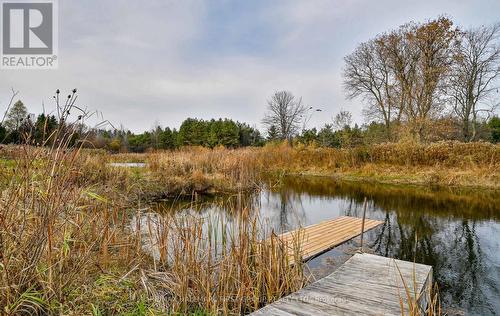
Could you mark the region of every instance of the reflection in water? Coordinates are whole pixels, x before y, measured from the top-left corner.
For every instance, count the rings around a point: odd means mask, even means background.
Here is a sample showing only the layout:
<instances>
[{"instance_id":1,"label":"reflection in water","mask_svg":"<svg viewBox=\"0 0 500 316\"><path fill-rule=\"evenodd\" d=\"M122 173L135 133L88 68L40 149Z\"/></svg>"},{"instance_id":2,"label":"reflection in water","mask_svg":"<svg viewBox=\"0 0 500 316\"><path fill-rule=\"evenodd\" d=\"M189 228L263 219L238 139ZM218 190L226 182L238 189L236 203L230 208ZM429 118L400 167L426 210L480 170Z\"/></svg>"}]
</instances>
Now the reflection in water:
<instances>
[{"instance_id":1,"label":"reflection in water","mask_svg":"<svg viewBox=\"0 0 500 316\"><path fill-rule=\"evenodd\" d=\"M434 277L439 285L441 297L445 307L459 308L470 314L484 315L493 314L500 310L500 197L497 191L481 191L445 189L338 182L327 178L313 178L291 177L284 179L281 186L253 194L230 197L220 197L198 204L166 203L158 207L177 210L182 209L203 214L223 214L228 218L235 209L246 208L257 211L266 224L276 231L285 231L344 215L361 217L363 200L368 197L367 217L382 220L384 224L366 234L371 251L379 255L433 265ZM331 258L337 261L346 259L338 259L346 248L345 244L315 259L310 263L310 267L332 269L326 262ZM348 245L357 246L353 240Z\"/></svg>"}]
</instances>

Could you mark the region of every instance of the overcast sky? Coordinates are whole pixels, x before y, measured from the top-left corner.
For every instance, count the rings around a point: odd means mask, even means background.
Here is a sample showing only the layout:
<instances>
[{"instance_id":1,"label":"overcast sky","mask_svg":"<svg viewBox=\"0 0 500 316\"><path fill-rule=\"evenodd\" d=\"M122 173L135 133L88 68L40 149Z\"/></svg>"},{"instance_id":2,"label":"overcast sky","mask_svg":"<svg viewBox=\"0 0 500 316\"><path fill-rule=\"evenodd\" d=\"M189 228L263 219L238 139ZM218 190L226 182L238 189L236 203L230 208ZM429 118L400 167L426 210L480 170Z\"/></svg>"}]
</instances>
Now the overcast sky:
<instances>
[{"instance_id":1,"label":"overcast sky","mask_svg":"<svg viewBox=\"0 0 500 316\"><path fill-rule=\"evenodd\" d=\"M360 42L410 21L423 21L445 14L464 27L492 23L500 20L500 0L411 1L393 0L279 1L192 1L188 0L168 1L85 1L59 0L59 68L55 70L0 70L0 110L4 112L11 86L20 91L20 98L32 113L41 113L43 100L46 109L50 108L53 92L58 88L66 92L76 87L79 91L79 104L102 112L103 116L117 126L121 124L135 132L150 129L156 121L163 126L178 127L185 117L210 118L227 117L260 127L267 100L274 91L286 89L303 98L305 104L324 109L313 115L308 127L319 126L330 121L333 115L341 108L351 111L356 122L363 123L361 100L347 101L342 90L342 77L343 57L351 52Z\"/></svg>"}]
</instances>

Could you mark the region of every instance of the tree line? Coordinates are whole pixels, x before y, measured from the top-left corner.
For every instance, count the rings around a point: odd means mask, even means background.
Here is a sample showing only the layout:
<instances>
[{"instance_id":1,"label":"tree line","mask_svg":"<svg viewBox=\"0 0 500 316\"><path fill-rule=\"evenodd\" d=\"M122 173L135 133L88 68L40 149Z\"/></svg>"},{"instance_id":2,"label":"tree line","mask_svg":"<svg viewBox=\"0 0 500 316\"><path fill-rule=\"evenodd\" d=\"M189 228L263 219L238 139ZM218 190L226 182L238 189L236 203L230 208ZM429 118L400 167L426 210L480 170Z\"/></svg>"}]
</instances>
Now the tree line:
<instances>
[{"instance_id":1,"label":"tree line","mask_svg":"<svg viewBox=\"0 0 500 316\"><path fill-rule=\"evenodd\" d=\"M303 105L302 98L296 98L290 91L278 91L268 101L268 110L262 122L267 130L268 138L284 140L314 141L319 144L351 145L361 143L397 141L403 137L425 142L450 139L465 141L489 140L497 142L499 118L495 116L499 103L498 79L500 75L500 23L463 30L455 26L446 16L423 23L407 23L394 30L379 35L358 45L354 51L344 58L343 85L348 99L359 99L364 105L363 115L368 123L361 127L350 125L350 112L342 111L320 130L305 128L312 107Z\"/></svg>"},{"instance_id":2,"label":"tree line","mask_svg":"<svg viewBox=\"0 0 500 316\"><path fill-rule=\"evenodd\" d=\"M79 116L74 141L85 139L85 145L100 148L105 148L114 152L123 151L141 152L151 149L173 149L185 146L227 147L260 146L267 142L280 142L312 144L329 147L346 147L375 143L396 141L408 137L425 142L444 140L476 141L481 140L496 142L500 141L500 120L496 114L500 97L498 85L500 74L500 24L479 27L463 30L455 26L446 16L423 23L408 23L358 45L353 52L344 58L343 85L347 98L360 100L364 106L363 113L367 123L360 126L352 123L352 114L344 109L332 117L330 122L319 128L308 128L307 124L313 114L320 109L305 105L301 98L288 91L277 91L267 100L267 110L262 121L265 131L264 137L256 127L229 119L208 120L189 118L183 121L179 129L163 128L157 124L151 130L135 134L123 128L117 129L90 128L84 125ZM42 114L31 118L21 100L9 106L0 124L0 143L21 143L27 134L33 143L39 145L50 144L53 131L68 124L59 116ZM75 100L76 88L68 97L62 109ZM58 89L54 98L58 102L60 93Z\"/></svg>"},{"instance_id":3,"label":"tree line","mask_svg":"<svg viewBox=\"0 0 500 316\"><path fill-rule=\"evenodd\" d=\"M233 148L249 146L262 146L264 141L259 131L255 128L245 123L234 121L230 119L207 120L192 118L188 118L182 122L179 129L157 126L150 130L139 134L135 134L129 131L119 130L116 129L111 131L103 130L92 131L86 138L96 147L101 148L107 148L113 151L122 151L143 152L149 149L175 149L184 146L203 146L212 148L218 146L223 146L229 148Z\"/></svg>"},{"instance_id":4,"label":"tree line","mask_svg":"<svg viewBox=\"0 0 500 316\"><path fill-rule=\"evenodd\" d=\"M109 129L89 128L83 125L75 132L72 143L85 139L84 147L105 149L114 152L143 152L149 150L176 149L185 146L203 146L212 148L218 146L233 148L248 146L261 146L265 144L286 141L296 144L315 145L325 147L343 148L378 143L386 141L386 129L383 123L373 121L364 125L352 124L352 114L348 111L340 111L331 121L319 129L315 127L309 129L304 126L300 128L299 123L304 122L298 119L288 130L275 125L277 121L273 120L267 131L267 136L263 137L258 129L245 123L236 122L230 119L206 120L191 118L184 120L179 129L157 126L151 130L136 134L124 129ZM33 145L50 145L54 143L55 132L63 123L54 115L39 114L35 119L29 115L25 106L21 101L17 101L10 110L0 128L0 143L24 143L28 137ZM477 128L478 139L496 143L500 141L500 118L493 116L492 118L479 124ZM449 120L436 120L433 132L437 140L444 139L456 139L460 137L458 131L450 129L455 132L450 134L446 127L450 125ZM295 99L290 92L280 91L279 95L288 94L288 98ZM288 133L295 128L295 133ZM310 109L306 108L304 114Z\"/></svg>"},{"instance_id":5,"label":"tree line","mask_svg":"<svg viewBox=\"0 0 500 316\"><path fill-rule=\"evenodd\" d=\"M36 119L30 115L22 101L18 100L9 110L0 123L0 142L5 144L12 143L16 144L24 141L24 135L29 134L35 144L43 144L58 127L59 123L55 115L49 115L41 114L36 117Z\"/></svg>"},{"instance_id":6,"label":"tree line","mask_svg":"<svg viewBox=\"0 0 500 316\"><path fill-rule=\"evenodd\" d=\"M262 121L267 130L267 136L266 141L271 142L280 141L286 141L291 145L298 143L309 145L313 144L318 146L339 148L373 144L385 142L397 141L403 138L409 138L429 142L444 140L458 140L463 141L463 131L461 127L461 121L456 117L446 115L435 117L427 122L433 127L425 131L425 138L418 137L418 133L413 133L411 124L400 122L390 122L389 127L382 120L373 120L361 125L353 124L351 111L341 110L332 117L331 121L320 128L307 128L306 124L314 112L319 110L309 106L303 106L301 98L297 99L290 91L278 91L268 100L268 111ZM495 143L500 142L500 120L498 116L493 115L483 119L478 119L475 123L475 141L487 141ZM387 132L390 127L390 136Z\"/></svg>"},{"instance_id":7,"label":"tree line","mask_svg":"<svg viewBox=\"0 0 500 316\"><path fill-rule=\"evenodd\" d=\"M260 146L264 144L264 139L257 128L251 126L246 123L237 122L230 119L207 120L192 118L187 118L182 123L179 129L157 126L150 130L142 133L135 134L128 130L123 129L113 129L91 128L83 125L76 129L73 142L85 139L84 147L103 148L115 152L122 151L143 152L149 149L174 149L184 146L203 146L210 147L223 146L229 148L249 146ZM57 129L69 123L62 122L54 115L39 114L36 118L28 113L27 109L22 101L18 100L8 111L0 125L0 143L7 144L11 143L15 144L24 143L29 137L29 142L35 145L50 145L55 141L52 136Z\"/></svg>"}]
</instances>

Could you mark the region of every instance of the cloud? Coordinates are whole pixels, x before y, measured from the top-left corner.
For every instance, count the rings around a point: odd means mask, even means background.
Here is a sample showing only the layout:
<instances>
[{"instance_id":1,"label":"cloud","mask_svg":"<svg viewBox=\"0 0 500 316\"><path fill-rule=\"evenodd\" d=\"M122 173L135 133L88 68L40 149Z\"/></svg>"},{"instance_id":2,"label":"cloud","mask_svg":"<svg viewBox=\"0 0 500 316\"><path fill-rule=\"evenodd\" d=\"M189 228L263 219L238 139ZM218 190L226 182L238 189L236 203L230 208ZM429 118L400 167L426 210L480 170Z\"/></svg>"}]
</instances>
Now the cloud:
<instances>
[{"instance_id":1,"label":"cloud","mask_svg":"<svg viewBox=\"0 0 500 316\"><path fill-rule=\"evenodd\" d=\"M21 91L20 96L34 114L40 112L42 101L49 107L53 91L58 88L65 92L77 86L80 93L80 104L101 111L106 119L135 131L149 129L155 121L177 128L183 119L190 116L206 118L229 117L259 126L269 97L276 90L286 89L303 98L304 103L323 108L323 112L315 114L309 125L319 125L330 121L335 112L342 108L352 111L356 122L363 122L360 100L346 101L341 86L341 72L344 56L353 50L358 43L410 20L422 21L446 12L461 25L491 23L498 18L495 14L500 8L498 1L442 1L406 2L385 0L374 2L357 0L351 1L222 1L156 1L60 1L60 69L48 71L0 71L0 112L8 99L11 86Z\"/></svg>"}]
</instances>

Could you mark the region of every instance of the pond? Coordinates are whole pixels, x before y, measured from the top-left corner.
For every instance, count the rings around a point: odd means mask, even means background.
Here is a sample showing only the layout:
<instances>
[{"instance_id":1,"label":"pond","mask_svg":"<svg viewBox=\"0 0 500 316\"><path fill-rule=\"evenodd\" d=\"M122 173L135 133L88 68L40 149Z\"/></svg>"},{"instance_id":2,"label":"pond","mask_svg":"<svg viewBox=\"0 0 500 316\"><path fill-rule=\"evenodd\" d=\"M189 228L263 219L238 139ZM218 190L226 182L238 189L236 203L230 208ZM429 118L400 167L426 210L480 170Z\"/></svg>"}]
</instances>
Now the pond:
<instances>
[{"instance_id":1,"label":"pond","mask_svg":"<svg viewBox=\"0 0 500 316\"><path fill-rule=\"evenodd\" d=\"M434 270L434 280L438 282L442 303L450 314L484 315L497 314L500 310L500 195L498 191L384 185L371 183L339 182L331 178L315 177L286 177L277 185L269 185L259 192L231 197L217 197L189 203L176 201L167 201L157 205L157 211L170 210L201 213L223 213L230 217L230 209L248 207L256 210L276 231L286 231L343 215L363 217L363 199L367 198L367 218L382 220L384 224L365 235L365 251L384 256L431 265ZM313 275L317 278L327 275L346 260L359 246L359 239L354 239L310 261L308 265Z\"/></svg>"},{"instance_id":2,"label":"pond","mask_svg":"<svg viewBox=\"0 0 500 316\"><path fill-rule=\"evenodd\" d=\"M142 168L146 167L146 163L140 162L114 162L107 164L112 167L116 167L133 168Z\"/></svg>"}]
</instances>

